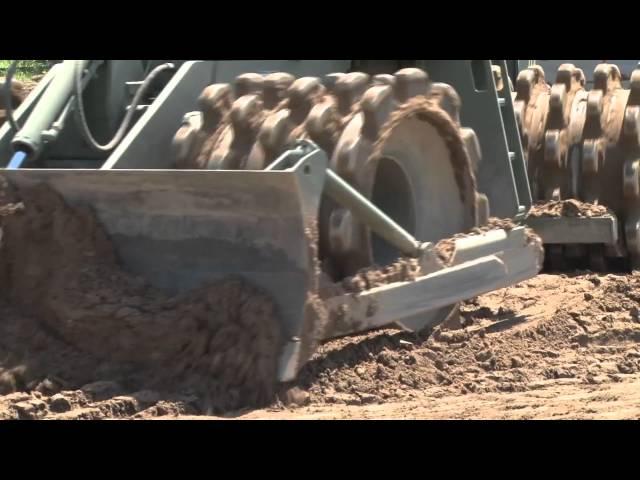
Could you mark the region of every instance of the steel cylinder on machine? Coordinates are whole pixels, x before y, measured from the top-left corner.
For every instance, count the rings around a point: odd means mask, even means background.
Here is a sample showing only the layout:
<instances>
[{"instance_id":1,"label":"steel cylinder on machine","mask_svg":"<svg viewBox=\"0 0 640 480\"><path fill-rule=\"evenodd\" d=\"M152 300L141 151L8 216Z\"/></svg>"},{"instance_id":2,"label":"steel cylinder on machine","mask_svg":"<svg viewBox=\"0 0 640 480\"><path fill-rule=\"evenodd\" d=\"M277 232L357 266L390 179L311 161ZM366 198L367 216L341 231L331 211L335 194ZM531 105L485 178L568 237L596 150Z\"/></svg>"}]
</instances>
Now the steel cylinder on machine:
<instances>
[{"instance_id":1,"label":"steel cylinder on machine","mask_svg":"<svg viewBox=\"0 0 640 480\"><path fill-rule=\"evenodd\" d=\"M42 99L38 103L20 130L13 138L12 143L14 151L24 151L30 156L35 157L41 152L43 145L43 132L49 129L73 94L74 88L74 78L76 67L76 61L69 60L63 62L62 67L53 79ZM82 66L83 70L88 65L89 61L84 59Z\"/></svg>"}]
</instances>

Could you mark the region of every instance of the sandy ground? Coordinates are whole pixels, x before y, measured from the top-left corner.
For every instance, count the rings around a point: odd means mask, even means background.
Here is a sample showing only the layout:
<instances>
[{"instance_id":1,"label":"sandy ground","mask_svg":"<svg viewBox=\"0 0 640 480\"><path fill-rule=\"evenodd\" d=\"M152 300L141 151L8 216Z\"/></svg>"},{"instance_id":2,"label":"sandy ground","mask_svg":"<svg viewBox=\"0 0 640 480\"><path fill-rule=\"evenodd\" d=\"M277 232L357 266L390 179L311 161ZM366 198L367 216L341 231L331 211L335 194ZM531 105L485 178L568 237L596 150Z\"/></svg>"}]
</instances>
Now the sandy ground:
<instances>
[{"instance_id":1,"label":"sandy ground","mask_svg":"<svg viewBox=\"0 0 640 480\"><path fill-rule=\"evenodd\" d=\"M453 319L429 332L411 333L389 328L323 343L291 385L274 386L279 341L275 311L269 298L239 281L220 283L172 299L121 269L109 240L89 212L70 208L48 189L39 187L20 193L0 189L0 224L3 234L0 252L0 419L303 418L638 418L640 367L640 274L596 274L586 271L568 275L544 275L465 302Z\"/></svg>"},{"instance_id":2,"label":"sandy ground","mask_svg":"<svg viewBox=\"0 0 640 480\"><path fill-rule=\"evenodd\" d=\"M477 384L488 383L484 392L476 393L458 390L455 380L448 385L433 385L414 393L407 399L363 405L327 404L312 404L301 408L267 409L245 413L237 417L243 419L640 419L640 375L638 371L640 331L636 307L627 301L640 293L637 275L584 275L571 276L543 275L522 284L483 296L463 308L463 314L472 318L473 324L460 331L483 331L488 345L513 353L514 339L536 332L540 335L547 328L560 334L534 347L535 339L519 351L522 367L474 372ZM527 378L513 389L521 391L501 391L490 384L509 378L509 370L523 370ZM555 329L566 311L578 328L566 330L564 339L561 330ZM476 315L484 307L490 310L482 313L494 318L481 319ZM494 315L501 307L503 312L497 319ZM470 362L464 366L472 369L474 365Z\"/></svg>"},{"instance_id":3,"label":"sandy ground","mask_svg":"<svg viewBox=\"0 0 640 480\"><path fill-rule=\"evenodd\" d=\"M402 419L482 419L486 420L567 419L640 419L640 375L635 374L617 382L598 385L585 385L578 380L568 379L549 380L524 393L508 393L453 395L420 394L416 400L361 406L313 406L295 409L253 411L236 418L250 420L314 420L375 419L385 420ZM183 416L190 419L204 418Z\"/></svg>"},{"instance_id":4,"label":"sandy ground","mask_svg":"<svg viewBox=\"0 0 640 480\"><path fill-rule=\"evenodd\" d=\"M595 275L586 273L577 276L542 275L513 287L482 296L462 307L462 316L466 326L456 330L437 329L431 335L420 337L390 330L329 342L310 364L315 367L304 371L295 388L303 394L299 405L277 402L269 408L231 412L223 416L211 416L202 411L196 396L160 393L153 391L126 392L120 385L107 381L94 382L79 389L48 392L41 386L29 392L15 392L0 398L0 418L98 419L102 418L143 419L440 419L640 419L640 324L637 319L636 294L640 300L640 275ZM369 390L368 371L379 368L378 356L391 366L385 354L400 358L419 357L415 364L398 363L388 369L388 378L377 380L376 388ZM386 344L376 356L358 360L352 349L367 347L371 352L379 342ZM421 379L416 387L405 385L398 379L412 374ZM432 372L429 357L435 358L441 375ZM345 386L340 384L352 376L360 378ZM443 361L438 362L431 352L439 352ZM398 349L387 341L397 339Z\"/></svg>"}]
</instances>

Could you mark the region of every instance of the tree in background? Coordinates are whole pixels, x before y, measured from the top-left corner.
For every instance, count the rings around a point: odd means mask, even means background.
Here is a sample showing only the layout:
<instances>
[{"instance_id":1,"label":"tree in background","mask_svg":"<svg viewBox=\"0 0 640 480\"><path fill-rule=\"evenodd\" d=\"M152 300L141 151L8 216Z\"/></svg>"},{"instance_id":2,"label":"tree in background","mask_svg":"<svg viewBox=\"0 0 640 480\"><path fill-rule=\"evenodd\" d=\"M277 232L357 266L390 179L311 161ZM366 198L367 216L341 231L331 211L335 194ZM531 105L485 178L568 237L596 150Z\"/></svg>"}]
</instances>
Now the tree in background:
<instances>
[{"instance_id":1,"label":"tree in background","mask_svg":"<svg viewBox=\"0 0 640 480\"><path fill-rule=\"evenodd\" d=\"M42 75L50 68L52 64L58 62L57 60L21 60L18 66L15 77L18 80L29 80L36 76ZM4 77L13 60L0 60L0 77Z\"/></svg>"}]
</instances>

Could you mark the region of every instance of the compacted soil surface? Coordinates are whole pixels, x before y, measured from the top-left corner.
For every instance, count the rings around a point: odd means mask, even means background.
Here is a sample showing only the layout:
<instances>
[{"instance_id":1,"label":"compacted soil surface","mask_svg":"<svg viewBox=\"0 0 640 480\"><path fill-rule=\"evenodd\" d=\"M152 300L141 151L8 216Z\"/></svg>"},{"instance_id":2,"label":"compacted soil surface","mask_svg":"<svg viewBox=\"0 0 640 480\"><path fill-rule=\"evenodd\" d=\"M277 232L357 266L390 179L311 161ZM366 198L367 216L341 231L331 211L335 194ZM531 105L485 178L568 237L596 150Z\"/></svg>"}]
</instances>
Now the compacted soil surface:
<instances>
[{"instance_id":1,"label":"compacted soil surface","mask_svg":"<svg viewBox=\"0 0 640 480\"><path fill-rule=\"evenodd\" d=\"M456 316L437 328L417 334L388 329L333 340L323 344L290 385L273 385L277 365L276 347L281 341L276 309L268 295L238 279L224 280L178 296L169 296L121 269L111 243L90 211L71 208L54 192L43 186L15 192L4 182L0 188L0 419L85 419L268 418L279 419L414 418L489 419L568 418L640 418L640 274L595 274L585 271L559 275L542 274L533 279L465 302Z\"/></svg>"}]
</instances>

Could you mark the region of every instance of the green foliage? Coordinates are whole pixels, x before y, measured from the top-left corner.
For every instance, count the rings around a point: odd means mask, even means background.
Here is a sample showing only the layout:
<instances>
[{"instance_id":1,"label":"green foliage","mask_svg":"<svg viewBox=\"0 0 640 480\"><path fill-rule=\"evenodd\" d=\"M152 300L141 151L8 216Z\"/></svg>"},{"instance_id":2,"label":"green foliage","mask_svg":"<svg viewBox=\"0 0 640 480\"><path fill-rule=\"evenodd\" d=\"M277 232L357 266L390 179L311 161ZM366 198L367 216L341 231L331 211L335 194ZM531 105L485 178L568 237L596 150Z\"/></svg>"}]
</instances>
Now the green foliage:
<instances>
[{"instance_id":1,"label":"green foliage","mask_svg":"<svg viewBox=\"0 0 640 480\"><path fill-rule=\"evenodd\" d=\"M47 60L21 60L19 64L14 78L21 80L30 80L33 76L45 73L49 68L49 64ZM13 60L0 60L0 77L4 77L10 65Z\"/></svg>"}]
</instances>

